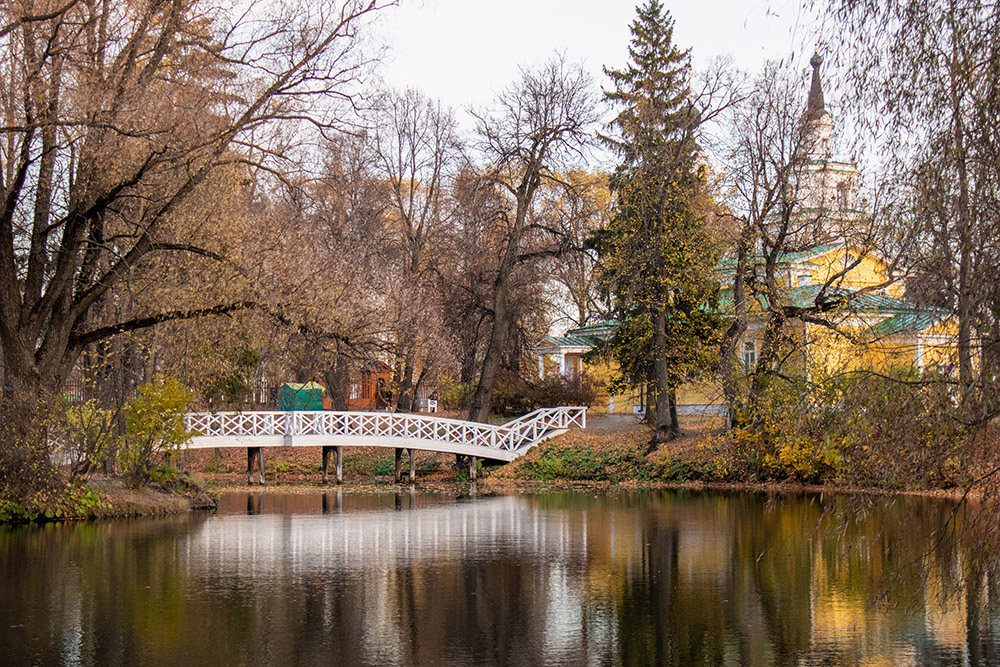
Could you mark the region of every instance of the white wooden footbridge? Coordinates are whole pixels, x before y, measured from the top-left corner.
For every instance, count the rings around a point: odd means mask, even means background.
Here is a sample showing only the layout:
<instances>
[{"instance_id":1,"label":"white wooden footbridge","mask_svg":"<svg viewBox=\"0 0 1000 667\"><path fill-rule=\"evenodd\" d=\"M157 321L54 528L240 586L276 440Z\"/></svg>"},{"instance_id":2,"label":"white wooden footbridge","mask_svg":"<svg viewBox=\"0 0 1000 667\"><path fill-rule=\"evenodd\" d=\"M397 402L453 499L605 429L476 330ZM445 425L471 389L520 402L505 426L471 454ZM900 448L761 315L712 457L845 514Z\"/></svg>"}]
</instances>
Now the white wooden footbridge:
<instances>
[{"instance_id":1,"label":"white wooden footbridge","mask_svg":"<svg viewBox=\"0 0 1000 667\"><path fill-rule=\"evenodd\" d=\"M246 447L248 451L248 482L252 483L252 474L256 462L260 483L264 481L263 447L323 446L323 482L327 479L330 456L334 458L337 482L342 481L342 447L346 445L395 448L395 478L400 480L402 450L408 448L410 457L410 480L415 476L414 450L451 453L468 460L470 475L474 477L478 458L509 462L543 440L574 428L586 428L586 407L557 407L540 409L501 425L496 425L417 414L360 412L320 411L185 413L184 428L197 433L184 447L190 449L232 447Z\"/></svg>"}]
</instances>

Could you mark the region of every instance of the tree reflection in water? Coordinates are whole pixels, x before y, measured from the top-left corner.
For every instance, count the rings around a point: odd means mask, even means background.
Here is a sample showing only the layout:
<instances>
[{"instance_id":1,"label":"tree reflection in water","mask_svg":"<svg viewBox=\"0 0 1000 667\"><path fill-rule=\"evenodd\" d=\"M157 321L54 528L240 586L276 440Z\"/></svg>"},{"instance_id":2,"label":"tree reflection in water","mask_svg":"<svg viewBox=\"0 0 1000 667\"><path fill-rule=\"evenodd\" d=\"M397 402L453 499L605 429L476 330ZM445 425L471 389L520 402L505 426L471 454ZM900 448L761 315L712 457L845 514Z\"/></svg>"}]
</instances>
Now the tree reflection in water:
<instances>
[{"instance_id":1,"label":"tree reflection in water","mask_svg":"<svg viewBox=\"0 0 1000 667\"><path fill-rule=\"evenodd\" d=\"M939 540L934 531L945 524L954 503L932 499L700 492L569 493L460 499L414 492L356 496L339 490L324 495L263 493L225 496L217 514L0 530L0 573L6 589L0 613L0 664L557 664L887 664L912 663L997 664L999 657L993 573L957 539Z\"/></svg>"}]
</instances>

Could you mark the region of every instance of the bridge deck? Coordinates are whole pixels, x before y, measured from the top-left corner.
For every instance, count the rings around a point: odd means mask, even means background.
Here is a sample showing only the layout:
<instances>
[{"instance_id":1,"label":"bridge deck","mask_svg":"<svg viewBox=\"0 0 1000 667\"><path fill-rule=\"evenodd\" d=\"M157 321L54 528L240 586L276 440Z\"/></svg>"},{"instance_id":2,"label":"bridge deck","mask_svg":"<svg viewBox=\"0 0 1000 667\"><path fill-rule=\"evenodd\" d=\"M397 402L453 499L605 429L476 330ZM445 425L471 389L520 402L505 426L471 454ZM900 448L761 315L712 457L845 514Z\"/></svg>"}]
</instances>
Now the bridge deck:
<instances>
[{"instance_id":1,"label":"bridge deck","mask_svg":"<svg viewBox=\"0 0 1000 667\"><path fill-rule=\"evenodd\" d=\"M185 428L200 433L184 446L189 449L224 447L323 446L369 446L413 449L457 454L510 462L541 441L575 427L586 427L586 407L558 407L540 409L499 426L419 414L317 411L189 413L185 415Z\"/></svg>"}]
</instances>

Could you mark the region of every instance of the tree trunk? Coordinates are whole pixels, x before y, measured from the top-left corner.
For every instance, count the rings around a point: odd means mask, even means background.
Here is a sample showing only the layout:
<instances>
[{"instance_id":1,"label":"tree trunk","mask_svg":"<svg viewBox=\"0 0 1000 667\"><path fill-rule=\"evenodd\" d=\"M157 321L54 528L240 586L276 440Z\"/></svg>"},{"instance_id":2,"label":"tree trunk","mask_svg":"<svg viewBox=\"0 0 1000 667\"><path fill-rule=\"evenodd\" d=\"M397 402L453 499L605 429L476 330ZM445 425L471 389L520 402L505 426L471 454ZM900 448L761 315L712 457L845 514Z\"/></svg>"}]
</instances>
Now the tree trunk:
<instances>
[{"instance_id":1,"label":"tree trunk","mask_svg":"<svg viewBox=\"0 0 1000 667\"><path fill-rule=\"evenodd\" d=\"M739 344L747 329L747 317L745 297L745 279L747 267L747 258L753 237L753 227L745 220L739 244L737 248L737 264L733 279L733 299L735 311L735 318L724 334L720 343L720 361L723 393L727 408L728 427L732 428L738 425L740 409L738 402L739 360Z\"/></svg>"},{"instance_id":2,"label":"tree trunk","mask_svg":"<svg viewBox=\"0 0 1000 667\"><path fill-rule=\"evenodd\" d=\"M670 425L675 437L680 436L679 422L677 408L677 402L676 387L671 385L668 392L670 405Z\"/></svg>"},{"instance_id":3,"label":"tree trunk","mask_svg":"<svg viewBox=\"0 0 1000 667\"><path fill-rule=\"evenodd\" d=\"M15 340L5 335L2 339L6 379L12 390L3 389L0 401L0 492L15 497L26 497L32 493L53 483L57 473L51 464L47 443L46 419L50 404L62 383L61 377L44 377L26 350L30 349L24 340Z\"/></svg>"},{"instance_id":4,"label":"tree trunk","mask_svg":"<svg viewBox=\"0 0 1000 667\"><path fill-rule=\"evenodd\" d=\"M531 201L538 186L538 175L527 175L517 191L517 210L513 227L510 232L504 254L494 283L493 320L490 338L485 353L479 380L470 405L469 416L470 421L486 422L497 373L500 367L510 328L510 310L508 302L508 295L520 242Z\"/></svg>"},{"instance_id":5,"label":"tree trunk","mask_svg":"<svg viewBox=\"0 0 1000 667\"><path fill-rule=\"evenodd\" d=\"M665 310L662 306L655 315L653 348L654 352L653 368L654 374L654 399L655 403L653 424L654 432L650 445L650 451L660 444L674 440L678 434L675 426L676 416L675 408L672 415L671 384L669 380L669 371L666 355L667 342L666 337L666 315Z\"/></svg>"},{"instance_id":6,"label":"tree trunk","mask_svg":"<svg viewBox=\"0 0 1000 667\"><path fill-rule=\"evenodd\" d=\"M347 392L349 381L349 375L346 357L339 353L331 366L327 368L324 378L328 394L331 399L331 409L337 411L343 411L347 410Z\"/></svg>"},{"instance_id":7,"label":"tree trunk","mask_svg":"<svg viewBox=\"0 0 1000 667\"><path fill-rule=\"evenodd\" d=\"M400 383L399 397L397 403L397 412L411 412L412 410L414 396L413 387L414 359L415 354L411 347L405 353L403 368Z\"/></svg>"},{"instance_id":8,"label":"tree trunk","mask_svg":"<svg viewBox=\"0 0 1000 667\"><path fill-rule=\"evenodd\" d=\"M508 319L509 315L506 302L507 280L503 279L502 288L498 288L497 294L494 304L494 319L490 338L484 358L479 380L470 405L469 417L471 421L487 422L489 409L497 373L501 364L509 327Z\"/></svg>"},{"instance_id":9,"label":"tree trunk","mask_svg":"<svg viewBox=\"0 0 1000 667\"><path fill-rule=\"evenodd\" d=\"M763 329L760 351L757 362L752 374L747 404L748 418L754 423L760 423L759 403L769 383L772 372L772 367L777 360L780 334L784 326L785 320L780 310L774 309L769 314L768 319Z\"/></svg>"},{"instance_id":10,"label":"tree trunk","mask_svg":"<svg viewBox=\"0 0 1000 667\"><path fill-rule=\"evenodd\" d=\"M420 373L418 376L413 389L413 398L414 396L412 407L414 412L419 412L419 398L420 392L427 374L427 360L425 359Z\"/></svg>"}]
</instances>

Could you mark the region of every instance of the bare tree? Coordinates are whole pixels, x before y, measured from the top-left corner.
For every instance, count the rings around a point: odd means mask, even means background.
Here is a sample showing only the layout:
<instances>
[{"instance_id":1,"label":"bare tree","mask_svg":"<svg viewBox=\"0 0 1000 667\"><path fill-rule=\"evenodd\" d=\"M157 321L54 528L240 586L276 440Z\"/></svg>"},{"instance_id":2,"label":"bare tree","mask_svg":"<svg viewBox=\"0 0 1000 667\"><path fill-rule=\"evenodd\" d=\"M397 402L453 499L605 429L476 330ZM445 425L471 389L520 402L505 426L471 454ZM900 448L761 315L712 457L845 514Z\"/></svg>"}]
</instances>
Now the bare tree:
<instances>
[{"instance_id":1,"label":"bare tree","mask_svg":"<svg viewBox=\"0 0 1000 667\"><path fill-rule=\"evenodd\" d=\"M567 251L554 260L553 277L561 292L557 297L557 321L567 321L574 326L582 326L589 323L596 317L604 317L609 310L600 297L597 282L597 250L588 247L595 233L606 225L610 206L610 195L605 174L579 171L571 171L563 177L572 187L561 191L556 197L551 198L549 215L563 226L567 234Z\"/></svg>"},{"instance_id":2,"label":"bare tree","mask_svg":"<svg viewBox=\"0 0 1000 667\"><path fill-rule=\"evenodd\" d=\"M9 413L24 425L37 413L39 395L57 391L86 345L123 332L140 330L164 321L230 312L252 305L241 299L177 308L170 301L120 319L99 319L96 315L113 290L152 266L163 255L184 256L207 262L221 259L220 252L174 236L172 224L199 191L211 186L213 174L242 165L274 171L281 147L279 125L285 123L330 127L355 89L364 60L359 33L370 16L385 4L379 0L351 0L279 5L255 2L235 17L200 0L173 0L169 2L76 2L48 14L31 2L5 6L0 17L4 86L0 101L0 187L5 201L0 226L0 336L7 379L13 386Z\"/></svg>"},{"instance_id":3,"label":"bare tree","mask_svg":"<svg viewBox=\"0 0 1000 667\"><path fill-rule=\"evenodd\" d=\"M395 296L399 307L399 324L396 345L400 362L398 373L399 386L398 411L410 411L414 405L420 377L414 378L416 368L427 369L435 347L432 339L439 337L428 326L438 320L434 285L437 259L434 251L447 211L447 190L450 178L462 160L462 149L452 113L412 89L400 93L390 93L384 96L374 120L379 172L388 183L391 191L392 228L400 280ZM417 353L419 342L424 342L422 355Z\"/></svg>"},{"instance_id":4,"label":"bare tree","mask_svg":"<svg viewBox=\"0 0 1000 667\"><path fill-rule=\"evenodd\" d=\"M896 278L905 249L905 239L897 235L894 247L887 243L887 228L897 221L884 210L874 214L845 209L841 202L823 200L826 185L822 170L810 172L810 166L822 165L831 155L824 124L828 122L818 78L820 58L813 56L814 80L807 104L803 105L801 80L788 74L782 63L769 62L742 103L734 106L728 116L730 141L724 158L729 210L739 223L739 236L725 263L732 285L732 318L721 342L721 373L731 421L757 419L757 404L774 378L791 379L786 370L789 360L803 352L803 342L793 336L791 325L820 327L858 343L855 334L839 325L860 298L889 286ZM787 260L792 254L815 247L821 243L840 243L845 250L845 261L830 271L821 284L813 285L793 300L789 293L798 287L789 275ZM753 318L761 325L760 350L751 368L747 395L742 401L737 395L742 371L738 346ZM850 290L841 287L849 273L874 251L886 262L887 275L884 282Z\"/></svg>"},{"instance_id":5,"label":"bare tree","mask_svg":"<svg viewBox=\"0 0 1000 667\"><path fill-rule=\"evenodd\" d=\"M598 118L597 103L589 77L580 67L568 65L563 59L555 59L537 70L523 70L521 80L499 95L494 111L476 114L481 149L489 166L487 175L510 199L510 215L505 221L505 237L494 281L491 308L492 328L486 348L478 383L470 406L469 419L486 421L493 388L511 328L511 290L516 268L527 261L556 254L562 238L553 238L551 231L532 224L536 195L544 182L561 183L558 173L570 158L578 157L590 140L589 129Z\"/></svg>"},{"instance_id":6,"label":"bare tree","mask_svg":"<svg viewBox=\"0 0 1000 667\"><path fill-rule=\"evenodd\" d=\"M851 96L858 101L859 117L883 140L880 152L893 170L904 176L909 188L900 192L899 206L909 208L923 231L918 272L923 277L913 294L951 309L957 317L958 377L967 395L977 382L983 392L995 388L1000 359L1000 326L995 271L1000 264L1000 193L996 167L1000 154L998 135L1000 112L1000 45L995 37L1000 26L1000 5L979 0L886 1L831 2L827 12L849 37L842 55L847 67ZM993 411L984 400L985 416Z\"/></svg>"}]
</instances>

